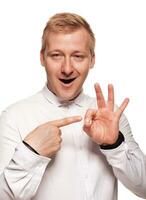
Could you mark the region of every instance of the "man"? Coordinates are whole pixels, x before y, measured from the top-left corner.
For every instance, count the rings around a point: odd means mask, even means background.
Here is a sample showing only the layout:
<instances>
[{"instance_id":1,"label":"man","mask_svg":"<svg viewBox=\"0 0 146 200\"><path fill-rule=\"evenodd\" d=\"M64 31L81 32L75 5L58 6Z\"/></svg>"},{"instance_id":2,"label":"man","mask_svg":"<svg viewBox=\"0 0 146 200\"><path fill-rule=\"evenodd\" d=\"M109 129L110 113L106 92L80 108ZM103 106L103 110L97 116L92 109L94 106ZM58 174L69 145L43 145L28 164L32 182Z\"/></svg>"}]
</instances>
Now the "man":
<instances>
[{"instance_id":1,"label":"man","mask_svg":"<svg viewBox=\"0 0 146 200\"><path fill-rule=\"evenodd\" d=\"M43 90L29 98L21 101L7 108L1 115L0 128L0 170L1 174L0 179L0 200L7 200L13 199L26 200L82 200L84 199L117 200L117 179L119 179L122 183L139 197L146 198L146 158L134 140L126 117L122 114L127 105L129 100L126 98L118 109L114 104L114 90L111 84L108 85L108 99L106 103L99 84L95 84L96 99L90 97L84 94L82 87L90 69L94 66L95 58L94 50L95 42L94 35L88 23L81 17L75 14L67 13L60 13L53 16L48 22L44 30L42 41L42 47L40 55L41 63L45 68L47 76L47 83Z\"/></svg>"}]
</instances>

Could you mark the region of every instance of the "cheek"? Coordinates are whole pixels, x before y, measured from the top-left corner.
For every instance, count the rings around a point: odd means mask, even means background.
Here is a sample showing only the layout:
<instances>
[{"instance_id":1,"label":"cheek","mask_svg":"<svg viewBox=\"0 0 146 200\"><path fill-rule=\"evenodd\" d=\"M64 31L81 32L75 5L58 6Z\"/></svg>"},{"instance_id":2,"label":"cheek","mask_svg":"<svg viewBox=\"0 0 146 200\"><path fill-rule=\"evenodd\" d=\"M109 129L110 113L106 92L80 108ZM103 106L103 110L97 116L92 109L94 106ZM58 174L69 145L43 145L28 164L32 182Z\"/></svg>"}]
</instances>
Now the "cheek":
<instances>
[{"instance_id":1,"label":"cheek","mask_svg":"<svg viewBox=\"0 0 146 200\"><path fill-rule=\"evenodd\" d=\"M48 62L50 63L46 63L45 68L46 71L48 75L50 75L57 74L57 73L59 69L59 65L57 64L52 63L54 62Z\"/></svg>"},{"instance_id":2,"label":"cheek","mask_svg":"<svg viewBox=\"0 0 146 200\"><path fill-rule=\"evenodd\" d=\"M78 71L80 74L81 75L86 76L88 73L90 68L89 65L85 64L87 65L82 65L78 67Z\"/></svg>"}]
</instances>

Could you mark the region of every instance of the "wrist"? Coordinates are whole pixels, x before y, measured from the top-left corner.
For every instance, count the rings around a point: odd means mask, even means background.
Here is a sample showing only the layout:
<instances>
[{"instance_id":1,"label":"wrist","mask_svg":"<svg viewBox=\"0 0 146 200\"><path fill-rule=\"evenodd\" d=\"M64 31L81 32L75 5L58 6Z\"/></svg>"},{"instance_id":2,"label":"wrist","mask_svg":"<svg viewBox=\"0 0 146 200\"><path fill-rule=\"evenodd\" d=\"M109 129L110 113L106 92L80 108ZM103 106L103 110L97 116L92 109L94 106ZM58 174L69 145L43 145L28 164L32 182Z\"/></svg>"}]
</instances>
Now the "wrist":
<instances>
[{"instance_id":1,"label":"wrist","mask_svg":"<svg viewBox=\"0 0 146 200\"><path fill-rule=\"evenodd\" d=\"M121 145L121 144L125 139L123 134L119 131L119 135L117 141L113 144L107 145L109 144L105 145L100 145L100 148L104 150L107 150L114 149Z\"/></svg>"},{"instance_id":2,"label":"wrist","mask_svg":"<svg viewBox=\"0 0 146 200\"><path fill-rule=\"evenodd\" d=\"M38 155L40 155L35 149L26 142L23 140L23 144L29 149Z\"/></svg>"}]
</instances>

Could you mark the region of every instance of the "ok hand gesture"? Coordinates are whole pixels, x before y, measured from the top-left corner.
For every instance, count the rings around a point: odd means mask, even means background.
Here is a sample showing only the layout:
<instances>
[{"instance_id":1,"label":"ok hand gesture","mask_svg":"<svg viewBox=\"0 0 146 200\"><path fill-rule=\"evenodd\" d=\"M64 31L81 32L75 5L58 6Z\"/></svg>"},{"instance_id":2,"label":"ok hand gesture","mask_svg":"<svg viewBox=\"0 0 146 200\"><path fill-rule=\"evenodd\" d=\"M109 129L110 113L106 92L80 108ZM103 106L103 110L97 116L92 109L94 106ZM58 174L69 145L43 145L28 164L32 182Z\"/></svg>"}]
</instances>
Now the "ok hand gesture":
<instances>
[{"instance_id":1,"label":"ok hand gesture","mask_svg":"<svg viewBox=\"0 0 146 200\"><path fill-rule=\"evenodd\" d=\"M114 89L112 85L110 83L108 86L108 101L106 102L99 84L95 84L95 89L97 100L98 109L88 109L85 115L83 130L91 137L93 141L100 145L105 145L114 144L118 138L119 132L119 121L122 114L128 104L129 100L127 97L122 103L120 107L115 111L114 110Z\"/></svg>"}]
</instances>

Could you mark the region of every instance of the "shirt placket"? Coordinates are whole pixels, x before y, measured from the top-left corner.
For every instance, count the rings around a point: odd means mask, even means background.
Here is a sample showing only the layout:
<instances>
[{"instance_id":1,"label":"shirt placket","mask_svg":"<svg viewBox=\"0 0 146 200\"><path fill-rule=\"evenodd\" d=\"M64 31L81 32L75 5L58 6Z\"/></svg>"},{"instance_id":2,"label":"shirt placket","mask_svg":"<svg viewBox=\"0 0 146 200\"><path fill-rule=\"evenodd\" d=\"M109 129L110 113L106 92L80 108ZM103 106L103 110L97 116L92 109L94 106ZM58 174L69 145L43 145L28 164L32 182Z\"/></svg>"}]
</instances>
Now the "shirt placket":
<instances>
[{"instance_id":1,"label":"shirt placket","mask_svg":"<svg viewBox=\"0 0 146 200\"><path fill-rule=\"evenodd\" d=\"M87 168L89 167L88 162L88 155L86 147L86 142L83 136L82 128L80 123L77 123L72 132L73 138L75 144L77 156L78 164L79 175L81 179L82 190L84 193L84 200L90 200L92 199L88 197L91 197L90 193L88 173L89 169ZM67 111L66 109L67 117L69 117L71 113L76 115L75 109L71 108L72 106L68 105L70 106L67 106Z\"/></svg>"}]
</instances>

